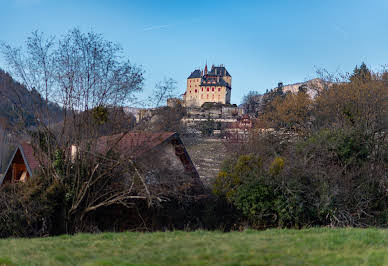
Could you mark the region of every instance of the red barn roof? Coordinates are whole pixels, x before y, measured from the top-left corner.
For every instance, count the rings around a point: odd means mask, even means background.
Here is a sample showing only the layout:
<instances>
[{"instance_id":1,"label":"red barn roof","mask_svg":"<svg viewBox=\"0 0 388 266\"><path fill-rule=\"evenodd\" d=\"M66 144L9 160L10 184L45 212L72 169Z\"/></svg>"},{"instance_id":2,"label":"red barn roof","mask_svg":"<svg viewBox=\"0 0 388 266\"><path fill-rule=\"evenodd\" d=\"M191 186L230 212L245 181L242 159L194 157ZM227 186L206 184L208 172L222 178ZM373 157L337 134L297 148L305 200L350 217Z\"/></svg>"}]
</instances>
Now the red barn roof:
<instances>
[{"instance_id":1,"label":"red barn roof","mask_svg":"<svg viewBox=\"0 0 388 266\"><path fill-rule=\"evenodd\" d=\"M97 142L97 146L96 148L98 152L106 152L109 148L113 146L116 151L134 158L139 156L146 152L150 151L157 146L165 142L177 134L173 132L161 132L159 133L139 131L134 131L126 133L100 137Z\"/></svg>"}]
</instances>

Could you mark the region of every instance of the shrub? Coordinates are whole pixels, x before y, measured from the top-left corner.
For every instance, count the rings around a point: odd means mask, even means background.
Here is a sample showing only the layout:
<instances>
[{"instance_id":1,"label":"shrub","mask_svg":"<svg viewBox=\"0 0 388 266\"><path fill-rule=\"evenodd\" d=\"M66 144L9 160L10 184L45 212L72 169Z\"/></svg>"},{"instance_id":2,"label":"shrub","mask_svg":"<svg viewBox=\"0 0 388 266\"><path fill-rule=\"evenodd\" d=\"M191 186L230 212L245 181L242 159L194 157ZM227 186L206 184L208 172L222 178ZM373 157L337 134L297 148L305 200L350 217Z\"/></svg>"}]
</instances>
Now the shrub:
<instances>
[{"instance_id":1,"label":"shrub","mask_svg":"<svg viewBox=\"0 0 388 266\"><path fill-rule=\"evenodd\" d=\"M210 119L210 117L205 121L200 123L199 128L201 132L204 136L211 136L216 128L216 124L213 119Z\"/></svg>"},{"instance_id":2,"label":"shrub","mask_svg":"<svg viewBox=\"0 0 388 266\"><path fill-rule=\"evenodd\" d=\"M269 169L269 173L273 176L278 176L283 169L284 167L284 159L281 157L276 157L272 162L270 167Z\"/></svg>"},{"instance_id":3,"label":"shrub","mask_svg":"<svg viewBox=\"0 0 388 266\"><path fill-rule=\"evenodd\" d=\"M255 180L242 185L238 189L232 199L234 206L239 210L246 216L253 226L263 228L275 225L277 215L276 214L274 209L274 205L276 200L276 195L275 191L273 187L264 183L263 180Z\"/></svg>"},{"instance_id":4,"label":"shrub","mask_svg":"<svg viewBox=\"0 0 388 266\"><path fill-rule=\"evenodd\" d=\"M262 171L262 162L260 158L256 156L252 155L242 155L236 160L232 159L226 160L213 185L213 192L217 195L226 197L230 202L236 191L241 184L246 183L250 180L253 180L257 177L261 175Z\"/></svg>"},{"instance_id":5,"label":"shrub","mask_svg":"<svg viewBox=\"0 0 388 266\"><path fill-rule=\"evenodd\" d=\"M63 217L61 217L61 211L63 208L63 197L64 195L62 186L57 182L52 183L42 178L37 177L24 184L8 184L3 186L0 190L0 237L25 237L54 235L65 232L63 225Z\"/></svg>"}]
</instances>

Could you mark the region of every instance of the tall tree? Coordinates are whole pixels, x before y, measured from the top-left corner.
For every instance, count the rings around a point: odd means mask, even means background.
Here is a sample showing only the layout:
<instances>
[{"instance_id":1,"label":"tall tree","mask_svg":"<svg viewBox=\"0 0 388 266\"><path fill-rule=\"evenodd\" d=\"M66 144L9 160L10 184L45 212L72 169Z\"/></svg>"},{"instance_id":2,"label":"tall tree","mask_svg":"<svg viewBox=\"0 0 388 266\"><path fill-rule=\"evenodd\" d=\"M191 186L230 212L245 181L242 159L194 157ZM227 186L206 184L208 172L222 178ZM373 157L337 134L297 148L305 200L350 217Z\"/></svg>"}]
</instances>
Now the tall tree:
<instances>
[{"instance_id":1,"label":"tall tree","mask_svg":"<svg viewBox=\"0 0 388 266\"><path fill-rule=\"evenodd\" d=\"M33 130L27 129L25 122L22 129L25 134L30 136L41 164L41 173L46 179L61 183L66 192L66 223L68 232L74 232L88 212L113 204L122 204L128 207L128 200L146 198L150 204L153 199L143 178L131 160L115 157L109 152L118 142L111 143L97 158L94 154L98 146L99 128L109 120L122 119L122 112L108 112L111 108L130 104L135 98L137 92L142 91L143 79L143 70L123 58L120 46L104 39L101 35L93 32L84 33L77 29L73 29L59 39L34 31L28 40L25 49L17 48L4 44L2 49L11 71L24 85L28 90L37 92L45 99L40 105L35 107L36 114L35 118L36 126ZM64 121L54 124L48 111L50 103L58 103L64 109ZM75 155L71 150L72 145L78 147ZM112 127L123 125L115 122L110 124Z\"/></svg>"},{"instance_id":2,"label":"tall tree","mask_svg":"<svg viewBox=\"0 0 388 266\"><path fill-rule=\"evenodd\" d=\"M262 106L263 100L263 95L255 91L251 91L246 95L244 96L242 104L244 108L246 113L254 114L257 116Z\"/></svg>"}]
</instances>

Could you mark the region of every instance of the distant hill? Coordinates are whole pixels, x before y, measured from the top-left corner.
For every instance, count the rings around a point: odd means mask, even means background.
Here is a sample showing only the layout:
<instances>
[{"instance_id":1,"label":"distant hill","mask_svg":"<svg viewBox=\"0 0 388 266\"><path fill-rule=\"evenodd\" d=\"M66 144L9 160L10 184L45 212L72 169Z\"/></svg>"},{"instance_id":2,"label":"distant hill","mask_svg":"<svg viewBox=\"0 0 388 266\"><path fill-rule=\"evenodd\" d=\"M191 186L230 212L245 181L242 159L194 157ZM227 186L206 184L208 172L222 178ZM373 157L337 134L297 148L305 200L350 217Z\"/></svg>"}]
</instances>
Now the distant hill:
<instances>
[{"instance_id":1,"label":"distant hill","mask_svg":"<svg viewBox=\"0 0 388 266\"><path fill-rule=\"evenodd\" d=\"M44 101L40 94L35 90L30 91L26 89L26 87L13 79L10 74L1 69L0 70L0 120L9 127L14 126L19 120L21 110L28 126L33 126L34 124L37 108L43 106ZM55 121L60 121L62 117L62 109L56 104L50 102L49 107L50 117ZM15 103L20 107L21 108L15 108Z\"/></svg>"}]
</instances>

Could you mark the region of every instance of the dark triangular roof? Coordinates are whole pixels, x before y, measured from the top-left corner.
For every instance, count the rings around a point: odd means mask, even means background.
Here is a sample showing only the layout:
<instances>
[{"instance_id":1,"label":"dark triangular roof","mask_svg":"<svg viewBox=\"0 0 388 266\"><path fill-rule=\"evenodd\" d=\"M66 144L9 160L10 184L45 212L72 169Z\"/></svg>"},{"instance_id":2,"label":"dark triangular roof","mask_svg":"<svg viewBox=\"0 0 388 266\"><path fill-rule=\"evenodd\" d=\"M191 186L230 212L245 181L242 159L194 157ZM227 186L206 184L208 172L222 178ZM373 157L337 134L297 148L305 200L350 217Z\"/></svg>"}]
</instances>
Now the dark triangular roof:
<instances>
[{"instance_id":1,"label":"dark triangular roof","mask_svg":"<svg viewBox=\"0 0 388 266\"><path fill-rule=\"evenodd\" d=\"M22 143L18 145L18 146L15 150L9 162L5 172L4 173L0 180L1 185L3 181L9 170L17 152L20 151L21 154L27 170L30 176L32 176L33 172L39 167L39 162L35 156L35 154L32 145L27 143Z\"/></svg>"},{"instance_id":2,"label":"dark triangular roof","mask_svg":"<svg viewBox=\"0 0 388 266\"><path fill-rule=\"evenodd\" d=\"M188 79L195 78L201 78L201 72L198 68L197 70L193 71L189 77L188 78Z\"/></svg>"},{"instance_id":3,"label":"dark triangular roof","mask_svg":"<svg viewBox=\"0 0 388 266\"><path fill-rule=\"evenodd\" d=\"M224 66L213 66L211 70L208 74L210 76L223 76L221 77L227 76L231 76L228 72Z\"/></svg>"}]
</instances>

